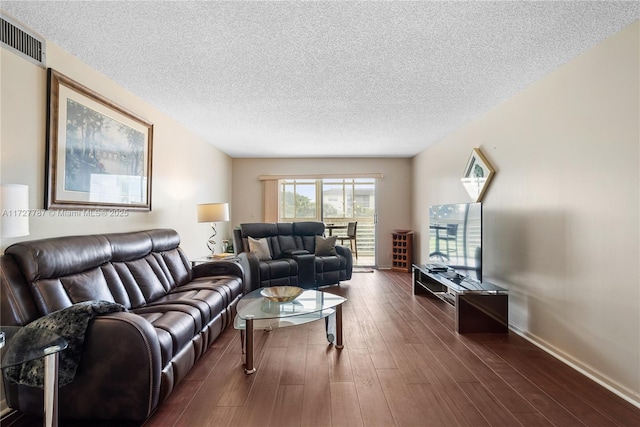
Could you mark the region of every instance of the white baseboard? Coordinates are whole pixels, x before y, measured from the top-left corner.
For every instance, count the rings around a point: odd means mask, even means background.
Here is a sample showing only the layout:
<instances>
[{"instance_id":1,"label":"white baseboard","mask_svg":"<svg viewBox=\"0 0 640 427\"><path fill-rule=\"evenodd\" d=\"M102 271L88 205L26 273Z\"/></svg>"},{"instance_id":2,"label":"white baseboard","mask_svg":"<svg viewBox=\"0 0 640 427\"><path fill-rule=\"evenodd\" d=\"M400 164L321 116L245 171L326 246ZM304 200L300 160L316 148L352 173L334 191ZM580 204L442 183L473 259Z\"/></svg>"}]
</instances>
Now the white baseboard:
<instances>
[{"instance_id":1,"label":"white baseboard","mask_svg":"<svg viewBox=\"0 0 640 427\"><path fill-rule=\"evenodd\" d=\"M549 354L596 382L618 396L636 407L640 408L640 396L633 391L628 389L607 377L592 369L541 339L535 335L522 330L510 324L509 329Z\"/></svg>"}]
</instances>

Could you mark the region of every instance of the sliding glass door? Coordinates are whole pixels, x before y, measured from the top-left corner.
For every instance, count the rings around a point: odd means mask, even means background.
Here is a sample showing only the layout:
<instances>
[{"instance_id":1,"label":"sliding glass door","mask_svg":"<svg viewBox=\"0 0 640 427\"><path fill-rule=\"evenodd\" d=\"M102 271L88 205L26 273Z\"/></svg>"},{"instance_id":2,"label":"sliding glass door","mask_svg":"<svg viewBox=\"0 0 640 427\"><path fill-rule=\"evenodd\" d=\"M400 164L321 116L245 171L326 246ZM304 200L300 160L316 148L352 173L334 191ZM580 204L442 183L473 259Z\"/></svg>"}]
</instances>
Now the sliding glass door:
<instances>
[{"instance_id":1,"label":"sliding glass door","mask_svg":"<svg viewBox=\"0 0 640 427\"><path fill-rule=\"evenodd\" d=\"M375 189L375 178L328 178L326 179L294 179L280 180L279 211L279 220L287 222L304 221L320 221L337 225L346 225L350 222L357 222L357 232L356 241L358 252L358 265L375 265L375 220L376 216ZM347 230L336 230L336 235L344 235Z\"/></svg>"}]
</instances>

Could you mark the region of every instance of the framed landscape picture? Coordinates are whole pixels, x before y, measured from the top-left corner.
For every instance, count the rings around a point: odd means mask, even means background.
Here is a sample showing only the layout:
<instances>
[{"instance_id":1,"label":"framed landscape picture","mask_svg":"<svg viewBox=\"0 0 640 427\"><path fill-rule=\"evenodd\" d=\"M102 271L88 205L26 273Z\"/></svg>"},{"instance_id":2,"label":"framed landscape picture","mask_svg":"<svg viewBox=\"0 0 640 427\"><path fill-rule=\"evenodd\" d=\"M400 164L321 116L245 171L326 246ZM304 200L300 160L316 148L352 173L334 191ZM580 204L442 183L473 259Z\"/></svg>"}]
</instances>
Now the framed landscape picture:
<instances>
[{"instance_id":1,"label":"framed landscape picture","mask_svg":"<svg viewBox=\"0 0 640 427\"><path fill-rule=\"evenodd\" d=\"M490 182L495 172L492 167L482 154L479 148L474 148L463 172L462 181L463 185L471 198L475 202L480 202L487 189Z\"/></svg>"},{"instance_id":2,"label":"framed landscape picture","mask_svg":"<svg viewBox=\"0 0 640 427\"><path fill-rule=\"evenodd\" d=\"M151 181L153 125L75 81L49 68L48 73L47 147L47 187L45 205L47 209L114 208L147 211L151 211Z\"/></svg>"}]
</instances>

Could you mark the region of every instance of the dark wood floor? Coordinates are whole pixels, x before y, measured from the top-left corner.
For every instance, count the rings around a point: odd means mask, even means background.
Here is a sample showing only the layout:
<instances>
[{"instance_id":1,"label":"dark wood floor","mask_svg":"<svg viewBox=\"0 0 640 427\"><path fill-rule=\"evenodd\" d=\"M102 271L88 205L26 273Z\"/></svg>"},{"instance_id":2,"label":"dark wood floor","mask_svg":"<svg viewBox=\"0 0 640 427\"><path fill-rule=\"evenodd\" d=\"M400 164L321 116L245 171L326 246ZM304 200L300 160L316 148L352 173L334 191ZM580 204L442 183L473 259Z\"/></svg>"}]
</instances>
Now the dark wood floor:
<instances>
[{"instance_id":1,"label":"dark wood floor","mask_svg":"<svg viewBox=\"0 0 640 427\"><path fill-rule=\"evenodd\" d=\"M143 427L185 426L553 426L640 426L640 410L544 352L514 333L458 335L454 330L453 308L440 301L411 295L410 274L385 271L355 274L351 280L329 290L348 297L344 310L345 348L339 351L326 343L323 322L265 332L256 332L256 374L248 376L243 373L239 333L231 328L227 330Z\"/></svg>"}]
</instances>

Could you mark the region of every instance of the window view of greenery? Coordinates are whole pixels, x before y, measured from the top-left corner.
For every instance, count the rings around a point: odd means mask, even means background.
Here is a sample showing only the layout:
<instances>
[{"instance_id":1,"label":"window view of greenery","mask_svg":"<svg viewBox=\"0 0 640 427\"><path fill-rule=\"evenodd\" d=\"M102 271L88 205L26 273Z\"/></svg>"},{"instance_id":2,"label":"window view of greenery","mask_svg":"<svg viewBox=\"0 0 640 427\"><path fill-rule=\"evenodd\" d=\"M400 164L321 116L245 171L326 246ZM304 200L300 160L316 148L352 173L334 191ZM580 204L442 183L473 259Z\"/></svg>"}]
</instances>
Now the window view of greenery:
<instances>
[{"instance_id":1,"label":"window view of greenery","mask_svg":"<svg viewBox=\"0 0 640 427\"><path fill-rule=\"evenodd\" d=\"M316 180L295 180L290 182L282 182L281 200L283 209L281 209L282 217L288 220L302 219L306 220L318 218L316 199Z\"/></svg>"},{"instance_id":2,"label":"window view of greenery","mask_svg":"<svg viewBox=\"0 0 640 427\"><path fill-rule=\"evenodd\" d=\"M281 204L280 215L283 220L293 221L313 219L317 220L330 219L373 218L375 211L375 182L371 179L327 179L323 180L281 180ZM322 200L322 209L319 209L318 200Z\"/></svg>"}]
</instances>

